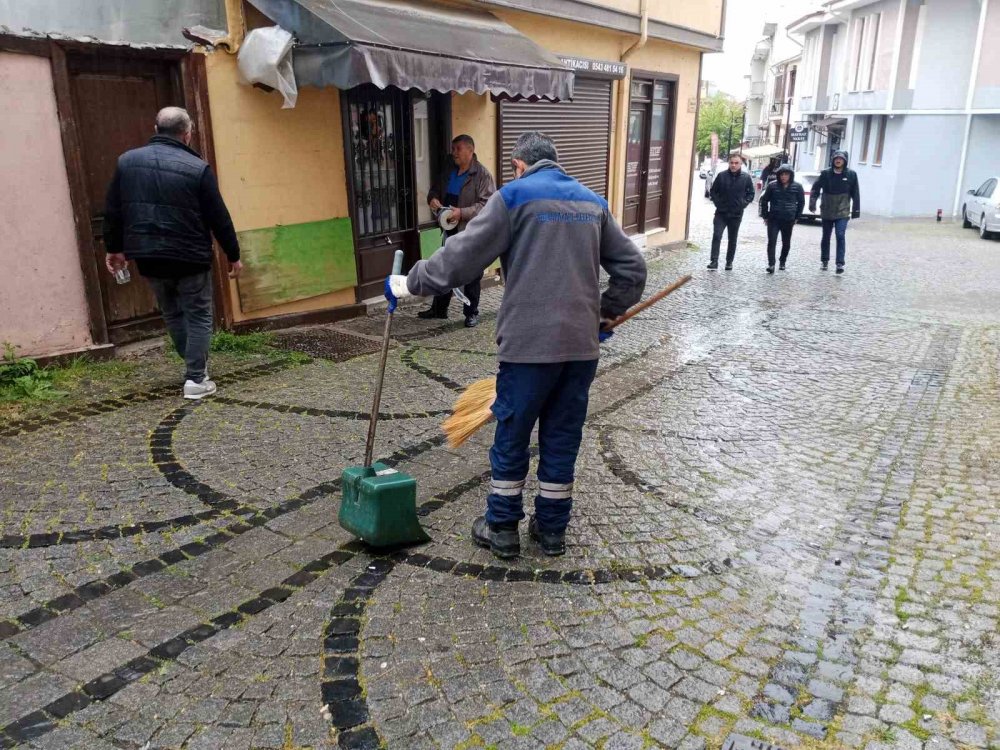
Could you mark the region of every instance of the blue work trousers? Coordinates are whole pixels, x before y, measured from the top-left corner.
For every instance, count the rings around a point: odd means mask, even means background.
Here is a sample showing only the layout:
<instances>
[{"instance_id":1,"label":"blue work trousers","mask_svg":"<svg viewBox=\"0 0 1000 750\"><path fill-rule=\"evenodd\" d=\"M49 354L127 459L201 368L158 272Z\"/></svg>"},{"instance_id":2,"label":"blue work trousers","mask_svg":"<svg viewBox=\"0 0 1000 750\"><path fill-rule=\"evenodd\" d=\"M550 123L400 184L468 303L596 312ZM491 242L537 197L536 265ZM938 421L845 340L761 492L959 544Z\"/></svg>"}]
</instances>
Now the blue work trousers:
<instances>
[{"instance_id":1,"label":"blue work trousers","mask_svg":"<svg viewBox=\"0 0 1000 750\"><path fill-rule=\"evenodd\" d=\"M490 452L492 474L486 519L491 525L513 527L523 518L523 490L529 467L529 440L537 421L540 458L538 469L539 491L535 499L535 516L540 531L558 533L564 531L570 520L575 463L579 450L588 404L589 390L598 368L596 360L540 364L500 362L497 380L497 397L492 409L497 421L494 444Z\"/></svg>"}]
</instances>

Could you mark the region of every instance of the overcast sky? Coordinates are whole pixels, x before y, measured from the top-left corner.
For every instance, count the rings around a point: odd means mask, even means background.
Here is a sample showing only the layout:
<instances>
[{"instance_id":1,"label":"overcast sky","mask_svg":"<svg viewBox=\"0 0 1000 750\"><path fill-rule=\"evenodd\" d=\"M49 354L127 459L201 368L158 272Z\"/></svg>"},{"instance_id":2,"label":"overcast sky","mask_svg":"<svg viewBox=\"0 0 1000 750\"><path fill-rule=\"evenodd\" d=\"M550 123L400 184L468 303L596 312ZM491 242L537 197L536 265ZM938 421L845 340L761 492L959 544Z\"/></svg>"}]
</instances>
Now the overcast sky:
<instances>
[{"instance_id":1,"label":"overcast sky","mask_svg":"<svg viewBox=\"0 0 1000 750\"><path fill-rule=\"evenodd\" d=\"M739 99L743 99L747 92L744 76L749 74L750 59L755 45L761 39L765 18L789 17L796 18L806 13L816 4L814 0L767 0L762 3L758 0L728 0L727 7L724 48L722 53L706 54L704 59L703 78L717 85L719 89Z\"/></svg>"}]
</instances>

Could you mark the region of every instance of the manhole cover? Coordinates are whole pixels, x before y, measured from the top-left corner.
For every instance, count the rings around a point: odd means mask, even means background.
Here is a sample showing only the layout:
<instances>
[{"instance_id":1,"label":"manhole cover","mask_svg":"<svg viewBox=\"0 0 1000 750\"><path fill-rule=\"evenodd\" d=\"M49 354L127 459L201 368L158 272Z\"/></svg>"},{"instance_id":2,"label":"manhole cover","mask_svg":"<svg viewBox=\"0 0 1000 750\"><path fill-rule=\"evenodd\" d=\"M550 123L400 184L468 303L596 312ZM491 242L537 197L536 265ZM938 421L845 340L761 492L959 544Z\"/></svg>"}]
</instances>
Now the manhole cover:
<instances>
[{"instance_id":1,"label":"manhole cover","mask_svg":"<svg viewBox=\"0 0 1000 750\"><path fill-rule=\"evenodd\" d=\"M779 746L770 744L765 741L734 733L728 736L722 745L722 750L783 750Z\"/></svg>"},{"instance_id":2,"label":"manhole cover","mask_svg":"<svg viewBox=\"0 0 1000 750\"><path fill-rule=\"evenodd\" d=\"M301 330L278 333L275 340L275 345L280 348L302 352L314 357L323 358L334 361L344 361L359 356L380 351L380 343L371 339L355 336L334 330L318 328L318 329Z\"/></svg>"}]
</instances>

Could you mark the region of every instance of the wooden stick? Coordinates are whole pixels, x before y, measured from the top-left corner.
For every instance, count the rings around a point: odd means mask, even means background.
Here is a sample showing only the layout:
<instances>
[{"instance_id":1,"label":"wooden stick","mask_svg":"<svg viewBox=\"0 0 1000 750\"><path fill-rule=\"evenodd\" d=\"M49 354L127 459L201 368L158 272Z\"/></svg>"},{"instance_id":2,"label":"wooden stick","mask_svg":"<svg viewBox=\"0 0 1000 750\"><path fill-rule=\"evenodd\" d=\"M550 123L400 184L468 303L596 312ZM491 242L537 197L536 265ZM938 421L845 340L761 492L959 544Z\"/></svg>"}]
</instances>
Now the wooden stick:
<instances>
[{"instance_id":1,"label":"wooden stick","mask_svg":"<svg viewBox=\"0 0 1000 750\"><path fill-rule=\"evenodd\" d=\"M647 299L639 303L617 318L604 329L610 331L664 298L691 280L691 275L685 275L670 285L662 289Z\"/></svg>"}]
</instances>

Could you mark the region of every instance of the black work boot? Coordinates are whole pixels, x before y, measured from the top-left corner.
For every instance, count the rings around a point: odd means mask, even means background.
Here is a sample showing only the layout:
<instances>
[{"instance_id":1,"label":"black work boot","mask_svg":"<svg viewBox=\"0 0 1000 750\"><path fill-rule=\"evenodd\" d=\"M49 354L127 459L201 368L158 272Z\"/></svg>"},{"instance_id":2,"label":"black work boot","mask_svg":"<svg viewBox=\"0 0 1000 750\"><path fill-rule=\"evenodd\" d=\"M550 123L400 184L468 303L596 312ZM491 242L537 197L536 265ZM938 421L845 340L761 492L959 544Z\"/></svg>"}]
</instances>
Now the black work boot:
<instances>
[{"instance_id":1,"label":"black work boot","mask_svg":"<svg viewBox=\"0 0 1000 750\"><path fill-rule=\"evenodd\" d=\"M565 531L561 532L547 532L541 531L538 527L536 519L532 516L529 523L529 536L540 545L544 554L551 556L562 556L565 552Z\"/></svg>"},{"instance_id":2,"label":"black work boot","mask_svg":"<svg viewBox=\"0 0 1000 750\"><path fill-rule=\"evenodd\" d=\"M511 527L500 527L494 526L486 521L485 516L480 516L474 522L472 528L472 539L479 546L490 549L495 556L502 559L508 559L516 557L520 554L520 540L516 523Z\"/></svg>"},{"instance_id":3,"label":"black work boot","mask_svg":"<svg viewBox=\"0 0 1000 750\"><path fill-rule=\"evenodd\" d=\"M707 269L710 270L717 270L718 268L718 261L712 260L709 265L708 263Z\"/></svg>"},{"instance_id":4,"label":"black work boot","mask_svg":"<svg viewBox=\"0 0 1000 750\"><path fill-rule=\"evenodd\" d=\"M417 313L417 317L423 319L447 319L447 312L442 313L432 307L432 308Z\"/></svg>"}]
</instances>

